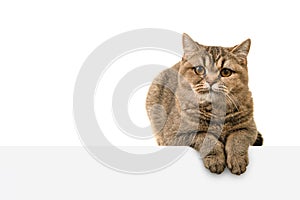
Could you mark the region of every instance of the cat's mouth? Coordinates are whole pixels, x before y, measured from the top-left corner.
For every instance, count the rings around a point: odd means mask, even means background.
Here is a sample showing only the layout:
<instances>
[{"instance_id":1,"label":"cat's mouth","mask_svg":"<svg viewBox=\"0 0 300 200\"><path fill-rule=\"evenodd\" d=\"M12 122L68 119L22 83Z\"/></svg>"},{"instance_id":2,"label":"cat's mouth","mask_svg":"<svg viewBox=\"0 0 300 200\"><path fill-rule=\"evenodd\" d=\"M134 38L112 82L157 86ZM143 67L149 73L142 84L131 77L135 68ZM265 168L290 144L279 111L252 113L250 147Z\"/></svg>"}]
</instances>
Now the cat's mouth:
<instances>
[{"instance_id":1,"label":"cat's mouth","mask_svg":"<svg viewBox=\"0 0 300 200\"><path fill-rule=\"evenodd\" d=\"M209 88L211 89L204 89L196 91L195 92L199 94L220 94L225 92L219 89Z\"/></svg>"},{"instance_id":2,"label":"cat's mouth","mask_svg":"<svg viewBox=\"0 0 300 200\"><path fill-rule=\"evenodd\" d=\"M205 90L197 91L197 93L196 93L198 97L199 103L202 104L206 102L210 102L208 103L215 102L224 101L224 99L225 93L222 91L214 89L209 89Z\"/></svg>"},{"instance_id":3,"label":"cat's mouth","mask_svg":"<svg viewBox=\"0 0 300 200\"><path fill-rule=\"evenodd\" d=\"M228 93L228 90L226 86L225 85L215 84L211 85L213 86L203 85L202 84L193 86L192 87L195 93L200 94L224 94Z\"/></svg>"}]
</instances>

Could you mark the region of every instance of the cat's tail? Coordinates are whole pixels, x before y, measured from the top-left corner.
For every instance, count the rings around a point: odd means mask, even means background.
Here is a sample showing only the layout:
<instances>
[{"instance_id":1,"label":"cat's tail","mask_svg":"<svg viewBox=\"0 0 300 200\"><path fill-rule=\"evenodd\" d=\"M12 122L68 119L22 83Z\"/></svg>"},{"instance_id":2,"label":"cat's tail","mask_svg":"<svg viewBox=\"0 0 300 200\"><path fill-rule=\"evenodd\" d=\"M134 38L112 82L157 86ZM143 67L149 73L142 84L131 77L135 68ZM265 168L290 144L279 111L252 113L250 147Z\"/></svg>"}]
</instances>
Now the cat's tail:
<instances>
[{"instance_id":1,"label":"cat's tail","mask_svg":"<svg viewBox=\"0 0 300 200\"><path fill-rule=\"evenodd\" d=\"M252 146L262 146L263 144L263 138L260 132L259 131L256 139L256 140Z\"/></svg>"}]
</instances>

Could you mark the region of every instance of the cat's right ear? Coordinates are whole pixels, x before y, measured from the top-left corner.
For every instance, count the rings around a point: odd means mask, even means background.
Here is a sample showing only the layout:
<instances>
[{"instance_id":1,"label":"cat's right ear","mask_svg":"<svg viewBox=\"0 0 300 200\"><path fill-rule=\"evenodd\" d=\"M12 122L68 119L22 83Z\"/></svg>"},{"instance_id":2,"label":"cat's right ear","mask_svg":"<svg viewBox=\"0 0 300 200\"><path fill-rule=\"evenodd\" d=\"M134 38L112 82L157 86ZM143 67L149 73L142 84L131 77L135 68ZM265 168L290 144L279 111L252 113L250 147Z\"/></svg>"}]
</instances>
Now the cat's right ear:
<instances>
[{"instance_id":1,"label":"cat's right ear","mask_svg":"<svg viewBox=\"0 0 300 200\"><path fill-rule=\"evenodd\" d=\"M192 54L198 50L198 46L197 44L188 34L184 33L183 32L182 41L184 53L187 57L188 56Z\"/></svg>"}]
</instances>

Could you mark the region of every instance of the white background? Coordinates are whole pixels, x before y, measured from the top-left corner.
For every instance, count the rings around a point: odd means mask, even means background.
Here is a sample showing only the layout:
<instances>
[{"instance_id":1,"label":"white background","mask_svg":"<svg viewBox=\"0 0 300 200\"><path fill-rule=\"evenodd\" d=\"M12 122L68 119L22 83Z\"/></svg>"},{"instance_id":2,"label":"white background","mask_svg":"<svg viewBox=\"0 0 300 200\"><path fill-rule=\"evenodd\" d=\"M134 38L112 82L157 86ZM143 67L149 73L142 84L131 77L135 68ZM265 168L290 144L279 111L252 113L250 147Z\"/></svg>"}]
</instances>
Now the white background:
<instances>
[{"instance_id":1,"label":"white background","mask_svg":"<svg viewBox=\"0 0 300 200\"><path fill-rule=\"evenodd\" d=\"M197 42L209 45L233 46L248 38L252 38L252 46L249 57L250 87L253 93L255 105L255 116L258 129L263 133L266 145L273 146L300 145L298 126L299 113L298 76L300 72L298 61L298 47L300 43L298 26L300 17L297 1L224 1L159 1L155 0L147 1L50 1L46 3L41 1L12 1L0 2L0 144L5 146L32 145L42 146L49 145L81 145L73 122L72 101L75 80L83 62L96 47L111 37L123 32L140 28L160 28L172 30L180 33L185 32L192 36ZM129 69L140 64L157 63L171 66L178 60L173 57L158 55L152 52L153 60L142 60L143 56L137 56L131 66L122 66ZM146 125L143 111L144 107L143 100L144 89L136 100L138 105L135 109L141 126ZM127 145L135 142L126 140L123 135L123 139L113 138L116 143ZM108 126L114 127L113 121ZM148 146L152 142L145 141ZM110 118L110 113L104 113ZM109 92L113 87L104 91Z\"/></svg>"}]
</instances>

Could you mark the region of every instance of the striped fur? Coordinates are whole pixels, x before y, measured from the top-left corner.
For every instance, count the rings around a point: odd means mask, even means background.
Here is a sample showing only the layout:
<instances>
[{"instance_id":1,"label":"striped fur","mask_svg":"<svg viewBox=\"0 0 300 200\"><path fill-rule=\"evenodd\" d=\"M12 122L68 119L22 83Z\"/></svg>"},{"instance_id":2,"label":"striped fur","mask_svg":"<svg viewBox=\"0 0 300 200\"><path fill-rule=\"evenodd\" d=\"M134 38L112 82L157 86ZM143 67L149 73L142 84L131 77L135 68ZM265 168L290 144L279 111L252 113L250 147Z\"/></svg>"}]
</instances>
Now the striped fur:
<instances>
[{"instance_id":1,"label":"striped fur","mask_svg":"<svg viewBox=\"0 0 300 200\"><path fill-rule=\"evenodd\" d=\"M196 43L187 34L183 34L183 44L184 54L182 60L170 68L162 72L154 79L147 96L146 105L147 112L152 125L153 131L159 145L172 145L189 146L199 151L206 168L215 173L222 173L226 165L234 174L240 174L245 172L248 161L248 149L249 145L262 145L262 137L258 133L253 117L253 102L251 94L248 87L247 56L250 48L250 38L239 45L230 48L211 46L206 46ZM196 67L203 67L205 74L198 74L194 71ZM226 76L229 72L230 76Z\"/></svg>"}]
</instances>

